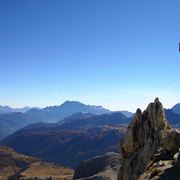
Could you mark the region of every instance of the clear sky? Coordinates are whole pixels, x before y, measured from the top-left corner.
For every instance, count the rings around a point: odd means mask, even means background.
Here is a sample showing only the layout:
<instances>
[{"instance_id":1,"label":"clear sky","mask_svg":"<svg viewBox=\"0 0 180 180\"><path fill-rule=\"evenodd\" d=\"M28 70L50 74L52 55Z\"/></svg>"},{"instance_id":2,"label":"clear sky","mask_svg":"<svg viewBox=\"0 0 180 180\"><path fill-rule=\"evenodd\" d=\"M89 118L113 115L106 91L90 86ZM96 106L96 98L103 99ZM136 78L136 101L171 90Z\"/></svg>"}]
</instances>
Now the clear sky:
<instances>
[{"instance_id":1,"label":"clear sky","mask_svg":"<svg viewBox=\"0 0 180 180\"><path fill-rule=\"evenodd\" d=\"M138 107L144 108L149 102L154 100L155 97L159 97L166 107L170 107L180 101L180 53L178 53L178 43L180 40L180 0L85 0L0 0L0 104L16 107L21 107L26 105L43 107L43 106L59 104L66 100L77 100L89 104L102 105L113 110L123 110L125 109L133 111Z\"/></svg>"}]
</instances>

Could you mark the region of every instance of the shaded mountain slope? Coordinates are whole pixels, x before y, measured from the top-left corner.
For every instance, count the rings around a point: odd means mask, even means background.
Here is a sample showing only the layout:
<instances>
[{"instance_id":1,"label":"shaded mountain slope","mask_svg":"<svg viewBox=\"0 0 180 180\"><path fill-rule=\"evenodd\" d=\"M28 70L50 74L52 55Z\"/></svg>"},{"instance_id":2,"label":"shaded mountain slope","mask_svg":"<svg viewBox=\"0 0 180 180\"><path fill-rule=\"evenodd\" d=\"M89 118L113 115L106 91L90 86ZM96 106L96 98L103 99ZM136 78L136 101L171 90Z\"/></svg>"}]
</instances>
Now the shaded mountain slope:
<instances>
[{"instance_id":1,"label":"shaded mountain slope","mask_svg":"<svg viewBox=\"0 0 180 180\"><path fill-rule=\"evenodd\" d=\"M177 104L172 107L172 111L175 113L180 114L180 103Z\"/></svg>"},{"instance_id":2,"label":"shaded mountain slope","mask_svg":"<svg viewBox=\"0 0 180 180\"><path fill-rule=\"evenodd\" d=\"M109 114L97 115L85 114L79 113L65 119L61 122L60 120L60 126L57 126L57 128L61 127L63 129L69 129L67 130L76 129L80 129L85 128L91 126L100 126L109 125L113 126L124 125L128 125L131 120L131 118L128 118L121 113L115 113Z\"/></svg>"},{"instance_id":3,"label":"shaded mountain slope","mask_svg":"<svg viewBox=\"0 0 180 180\"><path fill-rule=\"evenodd\" d=\"M116 153L110 152L103 155L94 157L81 163L76 169L75 172L73 179L77 179L96 180L117 180L117 176L119 168L119 165L120 155Z\"/></svg>"},{"instance_id":4,"label":"shaded mountain slope","mask_svg":"<svg viewBox=\"0 0 180 180\"><path fill-rule=\"evenodd\" d=\"M19 129L28 124L28 122L24 114L22 113L12 113L8 114L0 114L0 140Z\"/></svg>"},{"instance_id":5,"label":"shaded mountain slope","mask_svg":"<svg viewBox=\"0 0 180 180\"><path fill-rule=\"evenodd\" d=\"M180 114L174 113L172 109L169 109L165 110L165 112L166 118L172 127L176 128L180 128Z\"/></svg>"},{"instance_id":6,"label":"shaded mountain slope","mask_svg":"<svg viewBox=\"0 0 180 180\"><path fill-rule=\"evenodd\" d=\"M111 151L118 152L117 145L119 141L124 135L126 127L98 126L100 127L91 127L79 130L61 130L63 129L58 130L57 127L54 131L53 129L49 130L41 128L25 128L20 130L1 141L1 144L9 146L13 148L18 152L29 155L41 158L46 161L50 161L68 166L74 167L78 165L81 161L106 152Z\"/></svg>"}]
</instances>

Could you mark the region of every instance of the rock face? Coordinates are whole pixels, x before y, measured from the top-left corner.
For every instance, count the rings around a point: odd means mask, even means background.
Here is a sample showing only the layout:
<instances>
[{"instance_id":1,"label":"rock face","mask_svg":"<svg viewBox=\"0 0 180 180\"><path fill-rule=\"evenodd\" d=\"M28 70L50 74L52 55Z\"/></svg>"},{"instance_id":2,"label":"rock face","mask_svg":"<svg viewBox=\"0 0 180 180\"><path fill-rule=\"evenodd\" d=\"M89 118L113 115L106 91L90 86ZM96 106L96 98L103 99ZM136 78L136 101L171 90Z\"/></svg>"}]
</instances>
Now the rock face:
<instances>
[{"instance_id":1,"label":"rock face","mask_svg":"<svg viewBox=\"0 0 180 180\"><path fill-rule=\"evenodd\" d=\"M117 180L117 178L119 167L119 157L120 155L116 153L111 152L100 156L97 156L89 160L87 160L83 162L79 165L75 171L74 178L72 179L78 179L78 180L82 179L91 180Z\"/></svg>"},{"instance_id":2,"label":"rock face","mask_svg":"<svg viewBox=\"0 0 180 180\"><path fill-rule=\"evenodd\" d=\"M133 119L128 128L127 134L121 142L120 146L121 162L121 166L119 171L118 180L136 180L148 169L150 161L151 163L154 158L156 153L160 152L161 156L158 157L163 157L163 151L165 157L172 157L178 150L180 146L179 139L179 134L173 131L169 125L165 117L164 109L161 103L157 97L154 102L155 103L150 103L145 111L143 112L138 108L137 111Z\"/></svg>"}]
</instances>

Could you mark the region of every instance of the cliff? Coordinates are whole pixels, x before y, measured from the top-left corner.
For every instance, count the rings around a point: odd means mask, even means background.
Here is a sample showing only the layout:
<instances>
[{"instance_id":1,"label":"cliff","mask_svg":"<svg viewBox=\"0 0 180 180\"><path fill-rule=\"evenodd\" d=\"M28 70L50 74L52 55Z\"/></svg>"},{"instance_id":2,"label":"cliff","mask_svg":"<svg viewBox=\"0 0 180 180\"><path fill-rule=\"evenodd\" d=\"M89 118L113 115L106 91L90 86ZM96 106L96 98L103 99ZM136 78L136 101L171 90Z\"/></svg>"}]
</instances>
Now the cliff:
<instances>
[{"instance_id":1,"label":"cliff","mask_svg":"<svg viewBox=\"0 0 180 180\"><path fill-rule=\"evenodd\" d=\"M154 102L149 104L146 110L142 112L139 108L136 112L133 119L128 128L127 133L125 137L121 142L120 147L121 161L119 173L118 180L126 180L147 179L151 179L156 177L156 179L162 177L165 172L175 164L177 160L174 156L179 151L180 143L180 134L172 129L169 125L165 117L164 109L161 103L157 97ZM161 167L157 173L157 168L153 168L155 164L158 168L159 164Z\"/></svg>"}]
</instances>

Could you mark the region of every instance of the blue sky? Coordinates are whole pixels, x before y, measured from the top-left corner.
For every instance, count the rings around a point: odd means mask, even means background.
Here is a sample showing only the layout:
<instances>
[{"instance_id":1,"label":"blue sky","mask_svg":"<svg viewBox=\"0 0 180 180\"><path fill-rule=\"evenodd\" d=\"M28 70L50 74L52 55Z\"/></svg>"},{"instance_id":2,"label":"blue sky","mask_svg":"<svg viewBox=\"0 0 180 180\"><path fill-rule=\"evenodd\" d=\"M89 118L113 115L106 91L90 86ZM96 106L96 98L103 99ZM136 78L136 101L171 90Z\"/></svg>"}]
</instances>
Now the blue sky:
<instances>
[{"instance_id":1,"label":"blue sky","mask_svg":"<svg viewBox=\"0 0 180 180\"><path fill-rule=\"evenodd\" d=\"M127 109L133 111L138 107L144 108L148 103L158 96L167 108L180 101L180 53L178 53L178 43L180 40L180 31L179 14L180 0L175 0L171 1L157 0L85 0L6 0L0 0L0 104L16 107L29 106L38 106L42 107L48 105L60 104L66 100L77 100L89 104L93 104L102 105L113 110L120 110Z\"/></svg>"}]
</instances>

